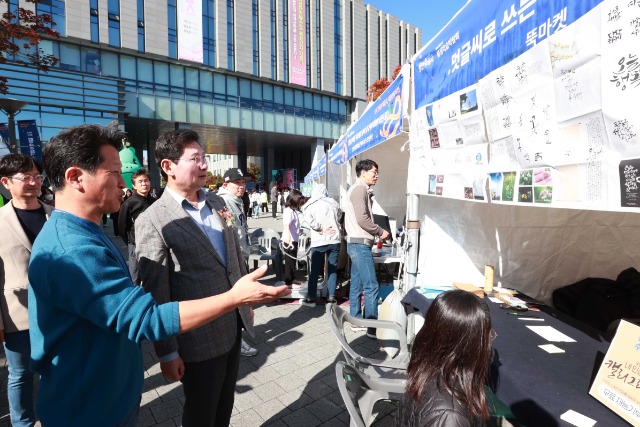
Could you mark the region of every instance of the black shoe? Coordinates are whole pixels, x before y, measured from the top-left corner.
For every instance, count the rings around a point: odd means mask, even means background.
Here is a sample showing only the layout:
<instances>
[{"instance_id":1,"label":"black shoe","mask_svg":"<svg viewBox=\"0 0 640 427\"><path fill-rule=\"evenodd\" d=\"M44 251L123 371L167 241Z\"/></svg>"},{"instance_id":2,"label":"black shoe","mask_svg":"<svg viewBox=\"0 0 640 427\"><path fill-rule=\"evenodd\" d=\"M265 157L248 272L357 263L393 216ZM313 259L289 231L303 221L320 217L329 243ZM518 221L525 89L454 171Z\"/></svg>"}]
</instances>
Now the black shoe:
<instances>
[{"instance_id":1,"label":"black shoe","mask_svg":"<svg viewBox=\"0 0 640 427\"><path fill-rule=\"evenodd\" d=\"M367 328L366 336L370 338L376 339L377 338L376 333L376 328Z\"/></svg>"},{"instance_id":2,"label":"black shoe","mask_svg":"<svg viewBox=\"0 0 640 427\"><path fill-rule=\"evenodd\" d=\"M307 307L316 307L316 301L308 298L304 298L304 299L300 301L300 304Z\"/></svg>"},{"instance_id":3,"label":"black shoe","mask_svg":"<svg viewBox=\"0 0 640 427\"><path fill-rule=\"evenodd\" d=\"M337 303L337 301L335 297L330 296L330 298L329 296L326 300L326 302L329 304L333 304Z\"/></svg>"}]
</instances>

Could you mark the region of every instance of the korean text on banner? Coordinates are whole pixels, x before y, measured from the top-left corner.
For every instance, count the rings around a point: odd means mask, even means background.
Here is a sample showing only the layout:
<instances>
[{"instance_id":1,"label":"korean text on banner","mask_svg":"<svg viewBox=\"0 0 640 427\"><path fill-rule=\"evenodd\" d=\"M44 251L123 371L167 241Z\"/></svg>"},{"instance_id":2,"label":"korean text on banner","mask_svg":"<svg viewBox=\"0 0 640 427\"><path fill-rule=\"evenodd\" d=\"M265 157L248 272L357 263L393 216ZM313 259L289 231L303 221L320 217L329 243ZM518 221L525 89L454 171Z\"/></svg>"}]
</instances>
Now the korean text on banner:
<instances>
[{"instance_id":1,"label":"korean text on banner","mask_svg":"<svg viewBox=\"0 0 640 427\"><path fill-rule=\"evenodd\" d=\"M348 160L361 153L401 133L403 128L403 76L399 75L385 91L364 113L355 124L350 127L329 152L329 159L332 163L343 164Z\"/></svg>"},{"instance_id":2,"label":"korean text on banner","mask_svg":"<svg viewBox=\"0 0 640 427\"><path fill-rule=\"evenodd\" d=\"M419 108L476 83L481 78L525 52L539 42L575 21L602 2L602 0L503 0L492 2L480 0L471 0L449 24L414 57L413 62L415 109ZM546 26L546 22L557 25ZM544 33L537 30L544 27Z\"/></svg>"},{"instance_id":3,"label":"korean text on banner","mask_svg":"<svg viewBox=\"0 0 640 427\"><path fill-rule=\"evenodd\" d=\"M202 2L198 0L178 0L177 16L178 42L178 59L203 63L203 43L202 20Z\"/></svg>"},{"instance_id":4,"label":"korean text on banner","mask_svg":"<svg viewBox=\"0 0 640 427\"><path fill-rule=\"evenodd\" d=\"M289 53L290 75L290 83L297 84L304 86L308 85L307 84L306 29L306 24L305 1L301 0L288 0L289 14L289 20L288 24L289 30Z\"/></svg>"},{"instance_id":5,"label":"korean text on banner","mask_svg":"<svg viewBox=\"0 0 640 427\"><path fill-rule=\"evenodd\" d=\"M18 126L20 146L20 153L32 156L42 162L42 153L41 142L37 126L35 120L21 120L17 122Z\"/></svg>"}]
</instances>

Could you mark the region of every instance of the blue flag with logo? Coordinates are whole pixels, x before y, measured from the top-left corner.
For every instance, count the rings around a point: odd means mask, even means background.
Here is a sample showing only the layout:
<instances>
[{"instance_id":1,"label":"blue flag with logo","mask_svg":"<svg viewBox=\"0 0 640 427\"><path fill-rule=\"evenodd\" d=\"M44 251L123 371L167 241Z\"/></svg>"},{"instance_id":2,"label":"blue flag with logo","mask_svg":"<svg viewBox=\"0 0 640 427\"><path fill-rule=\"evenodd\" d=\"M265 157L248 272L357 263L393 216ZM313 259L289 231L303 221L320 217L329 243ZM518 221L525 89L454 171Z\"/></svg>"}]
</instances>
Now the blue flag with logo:
<instances>
[{"instance_id":1,"label":"blue flag with logo","mask_svg":"<svg viewBox=\"0 0 640 427\"><path fill-rule=\"evenodd\" d=\"M20 152L31 156L42 162L42 152L39 134L35 120L19 120L18 125Z\"/></svg>"}]
</instances>

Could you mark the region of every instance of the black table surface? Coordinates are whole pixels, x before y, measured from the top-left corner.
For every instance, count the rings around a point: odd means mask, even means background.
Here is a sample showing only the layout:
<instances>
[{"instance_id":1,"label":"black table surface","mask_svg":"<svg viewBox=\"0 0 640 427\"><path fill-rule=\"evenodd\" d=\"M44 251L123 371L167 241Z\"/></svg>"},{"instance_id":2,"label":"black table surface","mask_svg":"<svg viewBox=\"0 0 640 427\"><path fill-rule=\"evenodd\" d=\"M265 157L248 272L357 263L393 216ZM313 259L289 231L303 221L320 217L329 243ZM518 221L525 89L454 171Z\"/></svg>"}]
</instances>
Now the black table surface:
<instances>
[{"instance_id":1,"label":"black table surface","mask_svg":"<svg viewBox=\"0 0 640 427\"><path fill-rule=\"evenodd\" d=\"M498 335L493 343L494 353L491 374L491 385L498 397L507 404L520 423L525 426L572 426L559 417L570 409L597 421L596 426L628 426L629 424L590 395L588 391L609 345L599 332L547 306L540 306L541 312L528 311L525 315L538 316L544 321L519 320L517 316L505 314L509 311L501 309L499 304L486 299L492 318L492 326ZM401 300L408 313L419 311L424 316L431 302L414 288ZM570 337L577 342L549 342L525 326L550 326ZM550 354L537 346L545 344L554 344L566 352Z\"/></svg>"}]
</instances>

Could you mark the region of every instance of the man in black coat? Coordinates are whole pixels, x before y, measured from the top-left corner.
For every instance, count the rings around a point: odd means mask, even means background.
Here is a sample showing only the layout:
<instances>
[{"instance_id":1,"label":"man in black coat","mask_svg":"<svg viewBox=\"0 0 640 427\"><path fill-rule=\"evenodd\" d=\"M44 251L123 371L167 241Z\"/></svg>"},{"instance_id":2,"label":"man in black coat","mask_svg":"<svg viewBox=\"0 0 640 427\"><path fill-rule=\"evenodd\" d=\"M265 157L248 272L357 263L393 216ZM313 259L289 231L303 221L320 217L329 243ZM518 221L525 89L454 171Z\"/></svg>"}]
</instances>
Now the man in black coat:
<instances>
[{"instance_id":1,"label":"man in black coat","mask_svg":"<svg viewBox=\"0 0 640 427\"><path fill-rule=\"evenodd\" d=\"M118 229L119 235L128 246L128 252L129 256L128 265L131 276L134 283L139 285L141 281L139 273L139 267L135 251L135 221L139 215L147 209L156 199L150 195L151 186L148 172L144 169L140 169L134 172L131 179L134 187L134 194L126 200L121 206L119 213Z\"/></svg>"}]
</instances>

